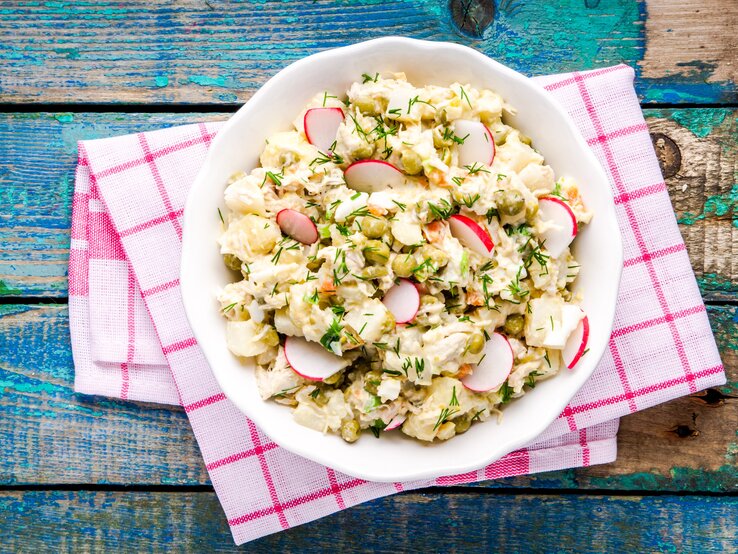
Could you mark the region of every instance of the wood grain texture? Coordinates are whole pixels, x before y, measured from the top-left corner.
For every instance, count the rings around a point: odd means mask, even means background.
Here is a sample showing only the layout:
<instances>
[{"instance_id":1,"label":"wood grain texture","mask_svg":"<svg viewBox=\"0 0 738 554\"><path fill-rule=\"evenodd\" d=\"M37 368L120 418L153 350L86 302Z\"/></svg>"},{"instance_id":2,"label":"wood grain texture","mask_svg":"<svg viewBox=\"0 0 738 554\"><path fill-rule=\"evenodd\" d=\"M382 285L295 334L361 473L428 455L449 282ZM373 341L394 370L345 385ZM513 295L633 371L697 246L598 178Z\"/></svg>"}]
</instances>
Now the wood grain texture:
<instances>
[{"instance_id":1,"label":"wood grain texture","mask_svg":"<svg viewBox=\"0 0 738 554\"><path fill-rule=\"evenodd\" d=\"M706 85L717 82L736 82L738 78L738 35L735 30L738 25L738 3L724 0L704 0L688 3L669 0L649 0L647 4L648 17L645 22L646 48L643 59L639 63L642 78L668 84L660 90L664 101L670 101L669 86L684 80L691 81L702 79Z\"/></svg>"},{"instance_id":2,"label":"wood grain texture","mask_svg":"<svg viewBox=\"0 0 738 554\"><path fill-rule=\"evenodd\" d=\"M337 552L513 552L686 552L716 553L733 552L738 548L738 533L735 515L738 504L737 498L681 497L543 496L529 495L405 493L372 501L302 526L256 540L241 549L235 547L213 492L175 493L58 491L0 491L0 509L5 517L0 523L4 547L8 552L61 551L86 552L232 552L236 551L289 553L322 550Z\"/></svg>"},{"instance_id":3,"label":"wood grain texture","mask_svg":"<svg viewBox=\"0 0 738 554\"><path fill-rule=\"evenodd\" d=\"M0 305L0 433L0 485L89 483L93 484L186 485L208 484L208 478L185 416L181 410L80 395L72 392L73 374L66 307L50 305ZM623 418L617 462L606 466L549 473L487 483L486 487L582 488L593 489L719 491L738 491L737 444L735 433L738 423L738 307L711 306L707 307L729 377L729 384L704 399L684 398ZM690 431L677 432L682 425Z\"/></svg>"},{"instance_id":4,"label":"wood grain texture","mask_svg":"<svg viewBox=\"0 0 738 554\"><path fill-rule=\"evenodd\" d=\"M140 114L104 113L0 113L0 245L0 296L9 295L59 298L65 296L70 217L77 141L203 120L225 119L227 113ZM738 135L736 129L737 109L696 109L647 110L646 114L652 133L669 140L672 150L679 153L680 163L675 165L673 151L665 169L670 193L703 295L709 300L731 300L738 291L738 225L736 212L738 203ZM665 157L664 148L659 149L657 142L657 150Z\"/></svg>"},{"instance_id":5,"label":"wood grain texture","mask_svg":"<svg viewBox=\"0 0 738 554\"><path fill-rule=\"evenodd\" d=\"M662 102L722 102L735 100L735 84L728 79L723 68L730 56L733 32L729 25L711 29L712 53L720 63L705 64L692 71L683 71L696 61L695 53L658 40L659 29L648 32L646 3L629 0L565 0L553 3L543 0L497 2L493 20L478 38L459 32L445 0L399 0L394 2L335 0L283 2L276 0L237 2L221 0L164 0L154 3L142 0L91 0L86 2L7 0L0 4L0 62L5 69L0 76L0 93L4 102L187 103L231 103L245 101L266 79L291 62L317 51L391 34L466 44L527 74L545 74L627 63L652 78L638 76L637 87L644 100ZM652 20L669 15L680 3L670 1Z\"/></svg>"},{"instance_id":6,"label":"wood grain texture","mask_svg":"<svg viewBox=\"0 0 738 554\"><path fill-rule=\"evenodd\" d=\"M660 158L674 208L695 272L706 297L713 300L734 300L738 278L738 111L702 109L673 110L646 110L650 130L655 140L655 148Z\"/></svg>"}]
</instances>

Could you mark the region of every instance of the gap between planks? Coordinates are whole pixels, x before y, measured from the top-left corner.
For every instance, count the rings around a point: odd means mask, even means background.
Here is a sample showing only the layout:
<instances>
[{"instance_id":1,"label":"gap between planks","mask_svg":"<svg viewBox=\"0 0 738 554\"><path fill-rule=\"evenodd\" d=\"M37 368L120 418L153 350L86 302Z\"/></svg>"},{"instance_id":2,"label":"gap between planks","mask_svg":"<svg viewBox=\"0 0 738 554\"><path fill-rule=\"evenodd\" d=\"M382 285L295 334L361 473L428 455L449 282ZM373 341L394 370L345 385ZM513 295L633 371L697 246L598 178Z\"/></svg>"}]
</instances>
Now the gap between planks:
<instances>
[{"instance_id":1,"label":"gap between planks","mask_svg":"<svg viewBox=\"0 0 738 554\"><path fill-rule=\"evenodd\" d=\"M404 491L399 494L435 494L439 493L452 494L498 496L512 495L517 496L587 496L642 497L715 497L719 498L738 497L738 490L728 491L666 490L593 488L594 489L568 488L501 487L497 488L483 487L471 484L458 486L434 486ZM0 485L0 492L62 491L79 492L118 492L141 493L212 493L215 489L210 485L139 485L85 484L62 484L46 483L44 484Z\"/></svg>"}]
</instances>

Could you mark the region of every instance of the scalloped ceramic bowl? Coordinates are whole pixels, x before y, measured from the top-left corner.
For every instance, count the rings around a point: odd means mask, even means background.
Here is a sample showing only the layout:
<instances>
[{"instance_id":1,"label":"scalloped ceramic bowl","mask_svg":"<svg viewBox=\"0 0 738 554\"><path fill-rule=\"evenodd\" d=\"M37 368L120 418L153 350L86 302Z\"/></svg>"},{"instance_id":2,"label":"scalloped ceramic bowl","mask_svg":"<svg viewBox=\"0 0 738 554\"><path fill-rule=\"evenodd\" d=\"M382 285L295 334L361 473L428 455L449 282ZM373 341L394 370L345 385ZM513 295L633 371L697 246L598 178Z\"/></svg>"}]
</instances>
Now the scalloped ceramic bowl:
<instances>
[{"instance_id":1,"label":"scalloped ceramic bowl","mask_svg":"<svg viewBox=\"0 0 738 554\"><path fill-rule=\"evenodd\" d=\"M195 335L225 395L279 445L299 455L357 477L383 482L430 478L477 469L532 441L553 422L570 400L591 375L605 349L611 331L622 264L622 245L611 192L605 173L566 113L544 90L529 79L471 49L459 45L389 37L318 53L291 64L272 78L226 123L215 139L186 202L181 270L181 288L186 312ZM590 320L589 352L573 371L565 370L506 407L500 425L494 420L472 426L468 432L443 443L423 444L400 433L387 433L378 440L368 433L352 445L333 434L325 435L297 424L287 407L259 398L252 368L229 353L225 338L225 320L220 313L215 294L233 277L224 266L216 241L221 231L216 209L221 206L226 181L235 171L255 168L265 139L273 133L290 128L291 122L313 95L324 90L345 91L362 73L401 71L417 86L432 84L447 86L456 81L495 90L517 108L518 115L508 120L530 137L557 175L570 175L581 185L581 193L595 217L576 239L574 251L582 267L575 288L584 294L583 306Z\"/></svg>"}]
</instances>

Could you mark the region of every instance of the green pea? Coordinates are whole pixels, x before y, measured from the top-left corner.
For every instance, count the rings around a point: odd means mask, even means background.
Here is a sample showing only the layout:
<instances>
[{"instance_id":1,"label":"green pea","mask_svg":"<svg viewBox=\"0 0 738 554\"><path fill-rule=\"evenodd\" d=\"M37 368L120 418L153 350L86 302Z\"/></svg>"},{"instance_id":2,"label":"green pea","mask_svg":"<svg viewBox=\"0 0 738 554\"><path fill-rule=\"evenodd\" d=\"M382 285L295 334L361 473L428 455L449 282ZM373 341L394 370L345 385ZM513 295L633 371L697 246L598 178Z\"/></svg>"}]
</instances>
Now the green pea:
<instances>
[{"instance_id":1,"label":"green pea","mask_svg":"<svg viewBox=\"0 0 738 554\"><path fill-rule=\"evenodd\" d=\"M362 142L351 151L351 157L356 160L365 159L369 158L373 155L374 151L374 145L366 142Z\"/></svg>"},{"instance_id":2,"label":"green pea","mask_svg":"<svg viewBox=\"0 0 738 554\"><path fill-rule=\"evenodd\" d=\"M504 324L503 328L506 334L511 335L519 335L523 331L524 323L524 317L519 314L511 314L506 320Z\"/></svg>"},{"instance_id":3,"label":"green pea","mask_svg":"<svg viewBox=\"0 0 738 554\"><path fill-rule=\"evenodd\" d=\"M456 434L461 434L467 431L471 427L471 422L470 418L466 417L462 417L455 420L454 422Z\"/></svg>"},{"instance_id":4,"label":"green pea","mask_svg":"<svg viewBox=\"0 0 738 554\"><path fill-rule=\"evenodd\" d=\"M392 263L392 270L397 276L404 277L410 277L412 274L412 270L417 266L414 256L410 254L404 254L400 253L395 257Z\"/></svg>"},{"instance_id":5,"label":"green pea","mask_svg":"<svg viewBox=\"0 0 738 554\"><path fill-rule=\"evenodd\" d=\"M447 265L449 259L447 254L441 250L431 245L427 244L420 248L420 255L422 256L423 260L430 259L434 268L439 269Z\"/></svg>"},{"instance_id":6,"label":"green pea","mask_svg":"<svg viewBox=\"0 0 738 554\"><path fill-rule=\"evenodd\" d=\"M323 383L329 385L339 385L343 381L344 375L344 371L339 371L323 379Z\"/></svg>"},{"instance_id":7,"label":"green pea","mask_svg":"<svg viewBox=\"0 0 738 554\"><path fill-rule=\"evenodd\" d=\"M412 175L416 175L422 171L422 160L419 154L411 150L405 150L401 156L401 161L404 169L407 174Z\"/></svg>"},{"instance_id":8,"label":"green pea","mask_svg":"<svg viewBox=\"0 0 738 554\"><path fill-rule=\"evenodd\" d=\"M365 96L361 96L353 99L353 105L357 107L361 112L368 114L373 114L375 111L375 105L374 100L370 97Z\"/></svg>"},{"instance_id":9,"label":"green pea","mask_svg":"<svg viewBox=\"0 0 738 554\"><path fill-rule=\"evenodd\" d=\"M240 271L241 267L241 260L233 254L225 254L223 255L225 265L231 270Z\"/></svg>"},{"instance_id":10,"label":"green pea","mask_svg":"<svg viewBox=\"0 0 738 554\"><path fill-rule=\"evenodd\" d=\"M525 200L520 192L513 190L508 190L506 191L499 191L495 194L495 198L497 205L498 212L507 216L514 216L520 213L525 208Z\"/></svg>"},{"instance_id":11,"label":"green pea","mask_svg":"<svg viewBox=\"0 0 738 554\"><path fill-rule=\"evenodd\" d=\"M389 227L387 220L383 217L367 216L362 218L360 223L363 234L368 238L375 239L382 237L387 231Z\"/></svg>"},{"instance_id":12,"label":"green pea","mask_svg":"<svg viewBox=\"0 0 738 554\"><path fill-rule=\"evenodd\" d=\"M364 256L368 262L376 264L383 264L388 261L390 252L388 246L383 242L376 240L368 240L363 250Z\"/></svg>"},{"instance_id":13,"label":"green pea","mask_svg":"<svg viewBox=\"0 0 738 554\"><path fill-rule=\"evenodd\" d=\"M366 279L378 279L384 277L388 275L388 271L387 267L383 266L369 266L362 271L362 277Z\"/></svg>"},{"instance_id":14,"label":"green pea","mask_svg":"<svg viewBox=\"0 0 738 554\"><path fill-rule=\"evenodd\" d=\"M364 389L372 394L376 395L377 393L378 387L381 382L381 373L373 370L366 373L364 379Z\"/></svg>"},{"instance_id":15,"label":"green pea","mask_svg":"<svg viewBox=\"0 0 738 554\"><path fill-rule=\"evenodd\" d=\"M316 389L318 392L313 391L310 396L310 397L317 405L322 407L326 405L329 401L327 395L325 395L324 391L320 389Z\"/></svg>"},{"instance_id":16,"label":"green pea","mask_svg":"<svg viewBox=\"0 0 738 554\"><path fill-rule=\"evenodd\" d=\"M467 350L472 354L479 354L483 349L485 345L485 341L484 336L480 333L474 333L470 338L467 343Z\"/></svg>"},{"instance_id":17,"label":"green pea","mask_svg":"<svg viewBox=\"0 0 738 554\"><path fill-rule=\"evenodd\" d=\"M359 435L360 427L357 421L352 419L347 421L343 422L340 429L340 432L342 439L349 443L352 443L359 439Z\"/></svg>"}]
</instances>

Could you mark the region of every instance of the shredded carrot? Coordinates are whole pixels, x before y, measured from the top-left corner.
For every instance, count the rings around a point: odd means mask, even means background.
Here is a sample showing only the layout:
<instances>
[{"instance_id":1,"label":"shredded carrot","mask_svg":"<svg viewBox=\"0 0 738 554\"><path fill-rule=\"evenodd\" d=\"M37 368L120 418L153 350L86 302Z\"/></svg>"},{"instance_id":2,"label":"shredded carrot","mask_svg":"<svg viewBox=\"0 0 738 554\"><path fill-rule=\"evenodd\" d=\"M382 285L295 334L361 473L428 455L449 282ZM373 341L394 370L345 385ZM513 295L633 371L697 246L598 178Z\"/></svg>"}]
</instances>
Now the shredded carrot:
<instances>
[{"instance_id":1,"label":"shredded carrot","mask_svg":"<svg viewBox=\"0 0 738 554\"><path fill-rule=\"evenodd\" d=\"M425 226L425 232L427 240L432 243L436 243L441 242L443 237L446 225L444 222L436 220L430 223Z\"/></svg>"},{"instance_id":2,"label":"shredded carrot","mask_svg":"<svg viewBox=\"0 0 738 554\"><path fill-rule=\"evenodd\" d=\"M469 364L462 364L459 368L456 376L460 379L465 377L471 374L472 372L472 366Z\"/></svg>"},{"instance_id":3,"label":"shredded carrot","mask_svg":"<svg viewBox=\"0 0 738 554\"><path fill-rule=\"evenodd\" d=\"M387 210L383 208L376 206L371 205L367 205L368 211L373 215L378 216L382 216L386 214Z\"/></svg>"},{"instance_id":4,"label":"shredded carrot","mask_svg":"<svg viewBox=\"0 0 738 554\"><path fill-rule=\"evenodd\" d=\"M336 292L335 284L332 279L327 278L322 281L320 287L320 292L324 294L331 295L335 294Z\"/></svg>"},{"instance_id":5,"label":"shredded carrot","mask_svg":"<svg viewBox=\"0 0 738 554\"><path fill-rule=\"evenodd\" d=\"M482 296L477 291L473 289L469 289L467 292L467 296L466 300L469 305L480 306L484 305L484 301Z\"/></svg>"}]
</instances>

